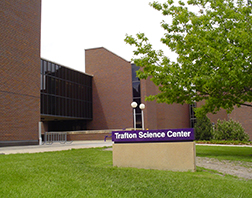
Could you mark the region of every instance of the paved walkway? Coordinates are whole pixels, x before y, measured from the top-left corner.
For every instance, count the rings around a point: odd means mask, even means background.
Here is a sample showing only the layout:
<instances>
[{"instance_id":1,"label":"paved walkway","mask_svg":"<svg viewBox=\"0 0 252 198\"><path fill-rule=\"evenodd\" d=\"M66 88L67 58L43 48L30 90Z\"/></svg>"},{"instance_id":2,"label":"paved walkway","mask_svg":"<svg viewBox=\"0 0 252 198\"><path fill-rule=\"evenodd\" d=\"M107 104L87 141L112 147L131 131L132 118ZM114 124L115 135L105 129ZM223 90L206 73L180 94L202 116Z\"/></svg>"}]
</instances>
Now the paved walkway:
<instances>
[{"instance_id":1,"label":"paved walkway","mask_svg":"<svg viewBox=\"0 0 252 198\"><path fill-rule=\"evenodd\" d=\"M102 147L107 146L112 146L113 142L110 140L109 140L105 142L102 140L100 141L75 141L63 144L59 143L54 143L50 145L43 144L43 145L22 146L0 147L0 154L7 154L26 153L33 153L46 152L55 151L68 150L82 148Z\"/></svg>"},{"instance_id":2,"label":"paved walkway","mask_svg":"<svg viewBox=\"0 0 252 198\"><path fill-rule=\"evenodd\" d=\"M59 143L54 143L50 145L45 144L41 145L23 146L22 146L0 147L0 154L7 154L26 153L33 153L46 152L55 151L68 150L82 148L102 147L108 146L112 146L113 142L111 140L107 140L105 143L103 140L98 141L100 140L94 141L96 140L92 141L75 141L63 144ZM195 145L214 146L228 146L247 147L251 147L252 149L252 145L233 145L213 144L197 144Z\"/></svg>"}]
</instances>

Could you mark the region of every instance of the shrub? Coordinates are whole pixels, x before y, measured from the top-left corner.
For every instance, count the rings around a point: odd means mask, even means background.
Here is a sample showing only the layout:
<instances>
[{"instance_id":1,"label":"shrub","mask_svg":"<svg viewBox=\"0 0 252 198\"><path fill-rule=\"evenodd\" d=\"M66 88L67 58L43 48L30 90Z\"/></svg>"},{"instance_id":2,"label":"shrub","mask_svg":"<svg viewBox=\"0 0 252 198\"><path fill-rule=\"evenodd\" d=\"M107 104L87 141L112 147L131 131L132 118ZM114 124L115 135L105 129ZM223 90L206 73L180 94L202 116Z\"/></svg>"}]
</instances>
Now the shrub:
<instances>
[{"instance_id":1,"label":"shrub","mask_svg":"<svg viewBox=\"0 0 252 198\"><path fill-rule=\"evenodd\" d=\"M198 140L211 140L212 138L212 130L213 132L212 125L210 119L206 116L203 117L198 119L197 118L197 123L196 123L194 128L195 134L195 139Z\"/></svg>"},{"instance_id":2,"label":"shrub","mask_svg":"<svg viewBox=\"0 0 252 198\"><path fill-rule=\"evenodd\" d=\"M244 130L244 129L240 123L235 121L231 119L229 121L223 120L218 120L213 134L213 138L217 140L233 140L248 141L249 139L248 133L247 135Z\"/></svg>"}]
</instances>

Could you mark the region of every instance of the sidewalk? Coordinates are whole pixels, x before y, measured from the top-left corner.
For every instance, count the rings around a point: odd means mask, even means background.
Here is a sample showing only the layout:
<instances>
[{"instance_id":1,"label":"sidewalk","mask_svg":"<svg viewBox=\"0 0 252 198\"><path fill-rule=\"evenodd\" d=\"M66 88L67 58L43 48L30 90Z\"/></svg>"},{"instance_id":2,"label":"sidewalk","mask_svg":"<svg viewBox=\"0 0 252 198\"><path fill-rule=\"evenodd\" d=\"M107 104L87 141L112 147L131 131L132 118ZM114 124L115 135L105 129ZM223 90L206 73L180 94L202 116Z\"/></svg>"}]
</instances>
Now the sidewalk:
<instances>
[{"instance_id":1,"label":"sidewalk","mask_svg":"<svg viewBox=\"0 0 252 198\"><path fill-rule=\"evenodd\" d=\"M102 147L108 146L112 146L113 142L111 140L107 140L105 143L103 140L98 141L100 140L94 141L75 141L63 144L57 142L50 145L45 144L41 145L23 146L18 146L4 147L0 147L0 154L8 154L27 153L34 153L45 152L56 151L67 150L83 148Z\"/></svg>"},{"instance_id":2,"label":"sidewalk","mask_svg":"<svg viewBox=\"0 0 252 198\"><path fill-rule=\"evenodd\" d=\"M0 154L9 154L26 153L30 153L49 152L54 151L69 150L73 149L86 148L112 146L113 142L111 140L107 140L105 143L103 140L95 140L93 141L75 141L63 144L57 142L50 145L45 144L41 145L23 146L2 147L0 147ZM195 145L210 146L227 146L246 147L251 147L252 149L252 145L233 145L213 144L197 144Z\"/></svg>"}]
</instances>

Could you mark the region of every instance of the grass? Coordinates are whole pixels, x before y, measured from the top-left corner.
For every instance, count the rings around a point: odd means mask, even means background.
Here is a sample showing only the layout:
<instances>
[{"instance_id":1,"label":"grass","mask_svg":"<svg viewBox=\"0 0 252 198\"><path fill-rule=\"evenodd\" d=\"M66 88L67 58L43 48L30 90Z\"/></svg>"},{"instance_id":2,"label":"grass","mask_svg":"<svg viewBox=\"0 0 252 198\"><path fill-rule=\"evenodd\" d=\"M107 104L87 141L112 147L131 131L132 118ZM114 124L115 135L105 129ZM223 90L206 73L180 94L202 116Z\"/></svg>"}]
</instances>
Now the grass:
<instances>
[{"instance_id":1,"label":"grass","mask_svg":"<svg viewBox=\"0 0 252 198\"><path fill-rule=\"evenodd\" d=\"M229 140L217 140L211 139L213 140L198 140L194 141L197 143L210 144L222 144L237 145L252 145L252 142L250 141L245 141L231 140L233 141Z\"/></svg>"},{"instance_id":2,"label":"grass","mask_svg":"<svg viewBox=\"0 0 252 198\"><path fill-rule=\"evenodd\" d=\"M65 151L29 154L0 155L0 197L37 197L120 197L202 197L252 197L252 180L245 180L230 176L222 176L205 171L205 169L198 167L196 172L178 172L129 168L120 168L112 166L112 151L106 151L102 148L93 148L91 149L81 149ZM242 152L231 151L227 146L221 152L223 156L230 156L227 158L233 158L230 152L234 152L234 159L244 160L248 160L246 156L250 151L246 151L241 148L236 148ZM220 155L218 151L215 147L211 147L210 150L206 150L204 146L197 146L197 155L208 156ZM240 155L241 152L248 153L244 155ZM227 148L227 155L224 153Z\"/></svg>"},{"instance_id":3,"label":"grass","mask_svg":"<svg viewBox=\"0 0 252 198\"><path fill-rule=\"evenodd\" d=\"M221 146L203 146L197 145L196 148L197 156L202 157L216 158L220 160L243 161L244 162L252 162L252 147L239 147Z\"/></svg>"}]
</instances>

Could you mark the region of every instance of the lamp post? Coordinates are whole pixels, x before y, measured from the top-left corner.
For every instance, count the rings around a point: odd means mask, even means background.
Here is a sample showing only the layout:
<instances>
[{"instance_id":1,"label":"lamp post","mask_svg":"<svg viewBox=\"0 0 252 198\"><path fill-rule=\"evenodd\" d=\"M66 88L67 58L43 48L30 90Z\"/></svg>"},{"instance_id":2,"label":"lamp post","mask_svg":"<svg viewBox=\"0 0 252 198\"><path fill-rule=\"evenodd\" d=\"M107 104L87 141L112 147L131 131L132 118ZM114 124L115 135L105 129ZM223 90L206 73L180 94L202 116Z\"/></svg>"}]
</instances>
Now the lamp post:
<instances>
[{"instance_id":1,"label":"lamp post","mask_svg":"<svg viewBox=\"0 0 252 198\"><path fill-rule=\"evenodd\" d=\"M136 130L136 117L135 108L137 107L137 103L136 102L132 102L131 105L131 106L133 109L134 125L134 130Z\"/></svg>"},{"instance_id":2,"label":"lamp post","mask_svg":"<svg viewBox=\"0 0 252 198\"><path fill-rule=\"evenodd\" d=\"M144 130L144 116L143 111L145 108L145 106L142 102L139 106L139 107L141 110L142 124L142 130Z\"/></svg>"}]
</instances>

